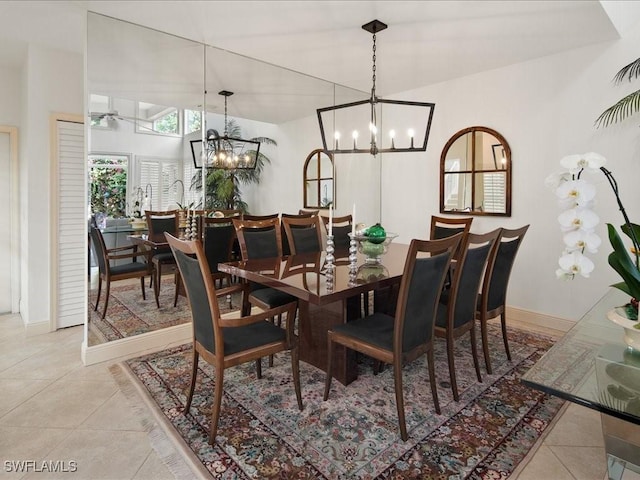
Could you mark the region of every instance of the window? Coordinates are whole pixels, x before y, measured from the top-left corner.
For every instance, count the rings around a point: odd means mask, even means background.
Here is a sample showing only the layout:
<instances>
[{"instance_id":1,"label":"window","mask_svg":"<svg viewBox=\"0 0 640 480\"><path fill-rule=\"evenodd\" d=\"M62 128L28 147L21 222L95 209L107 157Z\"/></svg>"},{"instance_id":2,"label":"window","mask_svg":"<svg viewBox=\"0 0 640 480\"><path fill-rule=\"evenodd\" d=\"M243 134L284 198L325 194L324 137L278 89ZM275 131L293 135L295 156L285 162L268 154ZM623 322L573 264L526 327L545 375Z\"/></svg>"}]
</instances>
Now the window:
<instances>
[{"instance_id":1,"label":"window","mask_svg":"<svg viewBox=\"0 0 640 480\"><path fill-rule=\"evenodd\" d=\"M123 217L127 215L127 187L129 164L129 156L118 154L91 154L88 158L89 201L92 213L103 213L108 217Z\"/></svg>"},{"instance_id":2,"label":"window","mask_svg":"<svg viewBox=\"0 0 640 480\"><path fill-rule=\"evenodd\" d=\"M136 112L136 133L145 133L174 136L181 135L181 117L177 108L142 102L138 102Z\"/></svg>"},{"instance_id":3,"label":"window","mask_svg":"<svg viewBox=\"0 0 640 480\"><path fill-rule=\"evenodd\" d=\"M177 180L181 180L179 160L175 159L171 159L141 156L136 158L136 175L139 180L138 184L144 193L149 196L150 203L148 210L167 210L171 208L175 208L178 204L183 202L183 192L175 184Z\"/></svg>"},{"instance_id":4,"label":"window","mask_svg":"<svg viewBox=\"0 0 640 480\"><path fill-rule=\"evenodd\" d=\"M184 120L185 130L184 134L186 135L200 130L202 122L201 121L201 112L199 111L190 110L186 109L184 112Z\"/></svg>"},{"instance_id":5,"label":"window","mask_svg":"<svg viewBox=\"0 0 640 480\"><path fill-rule=\"evenodd\" d=\"M311 152L306 159L304 167L304 208L327 208L332 204L335 208L334 189L334 181L333 158L331 154L321 149L318 149Z\"/></svg>"}]
</instances>

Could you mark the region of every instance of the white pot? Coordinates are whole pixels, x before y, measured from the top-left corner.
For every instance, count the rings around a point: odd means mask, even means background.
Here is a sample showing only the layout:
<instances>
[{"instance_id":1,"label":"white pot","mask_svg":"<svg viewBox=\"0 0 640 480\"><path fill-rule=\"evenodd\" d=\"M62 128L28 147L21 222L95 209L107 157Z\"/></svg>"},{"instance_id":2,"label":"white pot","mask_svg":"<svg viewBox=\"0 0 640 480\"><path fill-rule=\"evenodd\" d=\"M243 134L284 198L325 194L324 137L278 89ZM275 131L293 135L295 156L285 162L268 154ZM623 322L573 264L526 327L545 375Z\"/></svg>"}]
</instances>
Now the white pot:
<instances>
[{"instance_id":1,"label":"white pot","mask_svg":"<svg viewBox=\"0 0 640 480\"><path fill-rule=\"evenodd\" d=\"M608 319L620 326L624 328L624 340L627 345L637 350L640 350L640 321L629 320L624 314L624 307L616 307L616 308L607 312Z\"/></svg>"}]
</instances>

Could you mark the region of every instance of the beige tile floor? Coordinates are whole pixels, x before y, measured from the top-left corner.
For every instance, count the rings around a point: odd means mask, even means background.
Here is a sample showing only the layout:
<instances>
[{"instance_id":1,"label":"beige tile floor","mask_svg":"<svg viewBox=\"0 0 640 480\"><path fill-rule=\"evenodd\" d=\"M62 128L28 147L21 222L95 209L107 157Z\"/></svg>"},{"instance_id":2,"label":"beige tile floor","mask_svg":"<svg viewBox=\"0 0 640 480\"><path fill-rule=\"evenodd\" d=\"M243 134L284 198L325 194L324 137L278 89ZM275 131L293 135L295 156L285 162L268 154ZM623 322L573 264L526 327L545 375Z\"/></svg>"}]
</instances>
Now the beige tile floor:
<instances>
[{"instance_id":1,"label":"beige tile floor","mask_svg":"<svg viewBox=\"0 0 640 480\"><path fill-rule=\"evenodd\" d=\"M74 327L43 335L26 337L19 315L2 315L0 323L0 478L31 479L67 478L77 480L111 479L160 480L175 478L152 448L147 431L114 381L106 364L84 367L79 359L83 327ZM521 480L553 479L558 480L601 480L606 478L606 464L599 413L570 403L540 445L518 469L512 477ZM45 473L32 471L10 472L19 460L34 461L41 471L44 462L62 461L69 470L71 461L76 462L77 471L73 473ZM625 473L624 480L640 479L640 475Z\"/></svg>"}]
</instances>

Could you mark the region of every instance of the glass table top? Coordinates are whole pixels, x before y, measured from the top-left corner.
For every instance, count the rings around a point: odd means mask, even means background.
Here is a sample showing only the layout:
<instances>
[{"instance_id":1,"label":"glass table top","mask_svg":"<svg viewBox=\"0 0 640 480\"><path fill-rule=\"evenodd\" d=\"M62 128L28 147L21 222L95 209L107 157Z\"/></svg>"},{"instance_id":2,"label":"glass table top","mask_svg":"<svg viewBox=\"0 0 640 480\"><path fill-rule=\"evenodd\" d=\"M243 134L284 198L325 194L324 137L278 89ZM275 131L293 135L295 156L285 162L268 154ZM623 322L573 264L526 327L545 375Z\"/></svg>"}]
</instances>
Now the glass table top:
<instances>
[{"instance_id":1,"label":"glass table top","mask_svg":"<svg viewBox=\"0 0 640 480\"><path fill-rule=\"evenodd\" d=\"M607 319L607 312L628 302L630 298L625 293L612 288L522 377L522 381L529 386L570 401L636 424L640 424L640 351L632 349L623 342L623 328Z\"/></svg>"}]
</instances>

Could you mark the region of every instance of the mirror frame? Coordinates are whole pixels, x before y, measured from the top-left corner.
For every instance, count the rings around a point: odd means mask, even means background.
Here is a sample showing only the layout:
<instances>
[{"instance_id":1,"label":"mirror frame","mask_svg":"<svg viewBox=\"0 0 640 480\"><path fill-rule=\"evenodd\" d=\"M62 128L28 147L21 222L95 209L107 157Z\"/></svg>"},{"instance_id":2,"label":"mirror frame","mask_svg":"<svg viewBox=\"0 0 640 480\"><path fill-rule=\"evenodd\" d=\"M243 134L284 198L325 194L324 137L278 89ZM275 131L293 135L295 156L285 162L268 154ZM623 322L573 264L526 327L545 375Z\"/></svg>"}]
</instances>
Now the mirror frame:
<instances>
[{"instance_id":1,"label":"mirror frame","mask_svg":"<svg viewBox=\"0 0 640 480\"><path fill-rule=\"evenodd\" d=\"M455 133L446 143L442 151L440 161L440 213L453 215L478 216L511 216L512 178L512 158L510 146L504 137L497 131L488 127L480 126L473 126L461 130ZM504 150L506 162L505 169L489 170L476 170L475 153L472 148L471 170L464 170L465 174L471 174L472 178L479 174L498 171L506 171L505 200L505 212L489 212L473 210L469 211L459 210L445 210L445 163L449 149L458 139L469 133L475 136L476 132L486 133L494 136L500 143ZM472 191L471 197L473 206L474 192Z\"/></svg>"},{"instance_id":2,"label":"mirror frame","mask_svg":"<svg viewBox=\"0 0 640 480\"><path fill-rule=\"evenodd\" d=\"M312 204L308 197L307 182L316 182L317 184L318 197L319 201L316 203L321 203L321 186L323 180L331 180L332 188L332 195L331 204L335 208L336 204L335 193L336 195L335 172L335 166L333 154L323 149L315 149L308 155L304 163L303 172L303 202L304 208L329 208L329 204L324 206ZM331 164L331 177L321 177L321 161L328 160ZM312 178L309 178L309 162L315 158L317 159L316 176Z\"/></svg>"}]
</instances>

